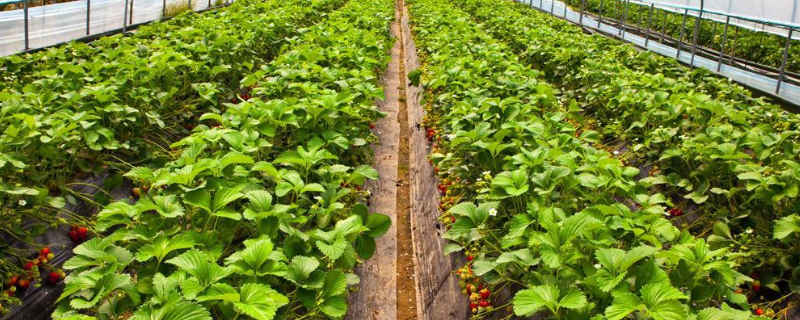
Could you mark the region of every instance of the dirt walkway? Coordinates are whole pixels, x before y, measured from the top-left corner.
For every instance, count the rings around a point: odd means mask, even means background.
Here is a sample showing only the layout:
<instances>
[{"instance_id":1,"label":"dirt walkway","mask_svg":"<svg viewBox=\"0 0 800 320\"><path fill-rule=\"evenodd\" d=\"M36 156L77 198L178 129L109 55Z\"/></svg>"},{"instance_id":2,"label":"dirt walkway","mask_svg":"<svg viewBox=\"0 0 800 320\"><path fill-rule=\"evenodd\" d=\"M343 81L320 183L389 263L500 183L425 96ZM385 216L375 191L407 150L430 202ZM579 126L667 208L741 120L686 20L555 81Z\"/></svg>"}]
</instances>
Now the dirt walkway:
<instances>
[{"instance_id":1,"label":"dirt walkway","mask_svg":"<svg viewBox=\"0 0 800 320\"><path fill-rule=\"evenodd\" d=\"M349 296L349 308L346 320L398 320L397 300L397 285L398 267L397 263L398 247L398 228L401 224L398 220L398 187L403 184L398 178L398 167L401 127L398 118L402 83L401 79L402 49L400 41L396 41L391 50L391 60L381 82L384 88L385 100L378 102L378 109L388 115L376 122L375 131L379 138L378 144L373 147L375 154L375 168L379 173L379 181L369 181L366 188L372 192L369 208L371 212L383 213L392 218L392 226L385 235L377 239L376 255L355 270L361 279L358 289ZM400 37L399 18L392 23L391 32L396 39Z\"/></svg>"},{"instance_id":2,"label":"dirt walkway","mask_svg":"<svg viewBox=\"0 0 800 320\"><path fill-rule=\"evenodd\" d=\"M408 20L404 0L397 0L395 21L390 30L397 40L391 51L391 60L383 80L385 99L377 107L388 115L375 124L380 143L375 146L376 160L375 166L381 178L367 186L372 192L370 211L388 214L393 220L392 227L384 237L378 239L376 255L356 270L362 281L357 290L350 295L347 319L354 320L457 320L470 318L467 300L460 292L456 277L450 273L458 265L455 256L443 256L444 241L441 237L442 230L437 218L439 196L433 169L427 160L429 146L423 130L418 126L425 115L420 103L423 91L421 87L409 86L407 78L408 73L420 67Z\"/></svg>"}]
</instances>

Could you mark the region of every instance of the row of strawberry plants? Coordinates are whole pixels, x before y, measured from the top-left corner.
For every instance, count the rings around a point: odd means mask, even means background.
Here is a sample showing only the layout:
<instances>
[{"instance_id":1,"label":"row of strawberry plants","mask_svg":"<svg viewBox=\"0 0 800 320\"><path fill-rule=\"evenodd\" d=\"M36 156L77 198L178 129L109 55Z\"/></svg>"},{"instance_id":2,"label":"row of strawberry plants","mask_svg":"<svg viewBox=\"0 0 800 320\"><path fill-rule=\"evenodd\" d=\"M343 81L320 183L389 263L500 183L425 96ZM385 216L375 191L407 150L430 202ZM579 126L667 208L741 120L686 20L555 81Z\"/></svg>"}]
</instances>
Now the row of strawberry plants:
<instances>
[{"instance_id":1,"label":"row of strawberry plants","mask_svg":"<svg viewBox=\"0 0 800 320\"><path fill-rule=\"evenodd\" d=\"M596 49L594 38L573 30L548 28L548 23L555 18L540 15L513 2L467 1L463 4L498 37L508 42L524 61L549 68L558 68L562 60L559 56L572 49L562 49L564 44L576 45L589 53L572 60L577 69L562 70L558 77L550 74L546 78L564 90L572 90L580 112L576 117L581 120L583 129L597 129L601 134L597 140L610 145L625 142L622 156L653 167L652 176L641 181L661 188L674 196L679 207L699 206L700 219L684 227L711 236L714 247L729 246L741 251L737 260L749 274L759 275L761 279L751 284L756 296L762 294L761 287L771 288L767 298L782 298L786 294L800 291L800 257L799 218L795 213L800 204L798 196L800 171L798 117L769 104L750 105L748 109L741 109L727 100L705 96L694 91L696 85L690 78L655 75L630 67ZM483 14L487 7L506 13L499 16ZM617 47L630 47L618 42Z\"/></svg>"},{"instance_id":2,"label":"row of strawberry plants","mask_svg":"<svg viewBox=\"0 0 800 320\"><path fill-rule=\"evenodd\" d=\"M277 2L271 0L237 4L220 13L210 13L194 20L192 24L164 35L162 39L141 39L134 37L115 36L102 39L91 45L90 53L72 55L74 44L39 54L19 56L23 60L42 61L33 74L22 79L5 81L0 97L4 105L2 124L5 129L1 136L2 171L5 185L15 181L58 184L54 176L77 168L88 170L101 164L104 159L100 151L120 149L130 154L144 152L146 141L142 141L149 133L157 143L171 132L185 130L179 126L184 115L203 112L199 108L213 108L219 100L236 98L236 85L243 75L272 58L297 34L297 27L312 23L333 6L340 5L341 1L316 7L308 7L301 1Z\"/></svg>"},{"instance_id":3,"label":"row of strawberry plants","mask_svg":"<svg viewBox=\"0 0 800 320\"><path fill-rule=\"evenodd\" d=\"M623 161L608 151L592 147L592 131L581 132L568 118L567 108L558 102L554 88L541 79L541 73L525 65L504 45L482 31L463 13L445 0L416 0L409 2L412 28L423 62L421 82L426 90L423 103L427 113L424 125L434 143L431 159L441 180L443 221L447 229L445 237L453 242L446 247L446 253L465 251L468 263L457 271L465 294L469 294L474 318L483 318L497 309L491 296L507 287L514 291L513 312L519 316L537 313L560 319L622 319L631 317L661 319L750 319L748 300L736 287L749 279L736 271L732 259L737 255L724 249L711 250L706 241L676 229L664 216L666 196L651 192L634 178L640 170L623 165Z\"/></svg>"},{"instance_id":4,"label":"row of strawberry plants","mask_svg":"<svg viewBox=\"0 0 800 320\"><path fill-rule=\"evenodd\" d=\"M279 51L291 46L302 27L318 21L334 8L343 4L343 0L244 2L221 12L212 12L192 18L155 24L145 30L161 30L163 26L185 21L161 39L144 40L134 37L113 37L101 39L90 45L73 44L34 54L16 57L40 62L40 70L24 79L32 83L4 82L5 87L0 94L3 106L4 131L0 140L5 141L0 149L0 184L1 196L0 234L5 239L16 239L33 247L47 245L35 243L33 237L43 232L48 225L53 227L66 223L81 224L83 219L64 210L65 201L75 204L80 200L105 204L111 199L102 191L94 198L74 192L69 181L77 171L110 169L113 177L96 188L112 189L122 181L116 172L129 168L125 161L138 162L142 159L165 157L162 147L189 133L202 112L221 108L220 101L247 99L250 95L249 88L239 88L240 80L275 57ZM6 290L0 298L5 310L17 301L13 296L19 286L15 280L31 271L27 266L29 250L9 246L0 245L0 282ZM96 148L84 145L97 130L109 134L108 146ZM92 48L92 54L77 54L76 47ZM238 31L228 28L229 23L247 28ZM65 213L78 220L69 222L63 219ZM24 223L29 220L36 221L30 229ZM37 274L22 279L35 281ZM118 154L117 146L128 149ZM164 137L154 144L154 137ZM42 155L50 161L37 159Z\"/></svg>"},{"instance_id":5,"label":"row of strawberry plants","mask_svg":"<svg viewBox=\"0 0 800 320\"><path fill-rule=\"evenodd\" d=\"M725 50L726 54L732 54L738 58L776 68L781 66L786 37L730 25L727 35ZM628 3L628 14L625 18L625 8L617 2L601 0L568 0L564 1L578 12L583 4L585 11L597 14L602 13L603 17L615 23L623 18L638 31L644 34L648 25L648 19L651 7L634 3ZM654 7L650 24L651 32L658 32L677 40L681 37L681 29L683 29L683 14L657 8ZM722 43L725 23L704 19L699 26L697 44L715 50L720 50ZM796 72L800 70L800 47L797 42L793 40L787 62L787 70ZM685 24L686 28L683 37L683 42L690 45L693 40L694 29L696 22L694 17L688 16Z\"/></svg>"},{"instance_id":6,"label":"row of strawberry plants","mask_svg":"<svg viewBox=\"0 0 800 320\"><path fill-rule=\"evenodd\" d=\"M391 39L387 31L393 17L392 0L352 0L324 22L306 29L295 47L243 80L242 86L253 86L253 99L238 103L226 103L224 111L205 113L195 133L172 145L176 157L162 166L138 167L125 174L146 189L135 203L119 200L98 213L97 232L112 232L106 236L94 238L73 250L77 254L63 266L70 271L55 319L89 319L124 316L130 319L260 319L304 319L341 318L346 312L347 287L359 282L352 270L360 259L368 259L375 251L374 239L389 230L390 218L380 214L369 214L362 203L370 194L359 187L368 179L377 179L377 171L363 164L371 159L368 143L375 140L369 125L381 115L373 102L383 96L378 84L378 74L385 69Z\"/></svg>"}]
</instances>

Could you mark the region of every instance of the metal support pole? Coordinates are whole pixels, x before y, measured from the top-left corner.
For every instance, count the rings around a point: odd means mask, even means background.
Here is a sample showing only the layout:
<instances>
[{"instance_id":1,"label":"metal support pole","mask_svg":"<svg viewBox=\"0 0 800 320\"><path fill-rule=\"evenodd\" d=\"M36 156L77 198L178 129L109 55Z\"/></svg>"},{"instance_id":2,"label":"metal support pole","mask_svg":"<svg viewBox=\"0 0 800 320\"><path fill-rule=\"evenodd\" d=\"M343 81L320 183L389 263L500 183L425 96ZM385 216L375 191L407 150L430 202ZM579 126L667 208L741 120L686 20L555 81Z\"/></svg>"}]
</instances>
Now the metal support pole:
<instances>
[{"instance_id":1,"label":"metal support pole","mask_svg":"<svg viewBox=\"0 0 800 320\"><path fill-rule=\"evenodd\" d=\"M682 41L684 36L685 30L685 26L688 13L688 9L685 9L685 13L684 14L683 19L680 36L679 40L677 45L678 45L676 58L679 58L680 56L681 51L682 47Z\"/></svg>"},{"instance_id":2,"label":"metal support pole","mask_svg":"<svg viewBox=\"0 0 800 320\"><path fill-rule=\"evenodd\" d=\"M580 10L579 24L582 26L583 26L583 22L584 9L586 0L582 0Z\"/></svg>"},{"instance_id":3,"label":"metal support pole","mask_svg":"<svg viewBox=\"0 0 800 320\"><path fill-rule=\"evenodd\" d=\"M621 35L622 33L622 2L626 0L619 0L619 8L617 11L617 35Z\"/></svg>"},{"instance_id":4,"label":"metal support pole","mask_svg":"<svg viewBox=\"0 0 800 320\"><path fill-rule=\"evenodd\" d=\"M652 20L652 16L654 8L654 4L651 4L648 16L647 30L645 42L645 48L648 46L651 29Z\"/></svg>"},{"instance_id":5,"label":"metal support pole","mask_svg":"<svg viewBox=\"0 0 800 320\"><path fill-rule=\"evenodd\" d=\"M730 56L730 64L733 65L734 65L735 61L734 56L735 58L735 54L737 41L739 30L739 28L735 26L735 30L733 44L732 50Z\"/></svg>"},{"instance_id":6,"label":"metal support pole","mask_svg":"<svg viewBox=\"0 0 800 320\"><path fill-rule=\"evenodd\" d=\"M641 21L642 19L641 8L642 7L637 5L637 32L641 32Z\"/></svg>"},{"instance_id":7,"label":"metal support pole","mask_svg":"<svg viewBox=\"0 0 800 320\"><path fill-rule=\"evenodd\" d=\"M598 30L600 27L603 19L604 1L605 0L601 0L599 13L598 22Z\"/></svg>"},{"instance_id":8,"label":"metal support pole","mask_svg":"<svg viewBox=\"0 0 800 320\"><path fill-rule=\"evenodd\" d=\"M133 18L134 0L130 0L130 4L129 19L129 24L133 24Z\"/></svg>"},{"instance_id":9,"label":"metal support pole","mask_svg":"<svg viewBox=\"0 0 800 320\"><path fill-rule=\"evenodd\" d=\"M550 0L551 4L550 14L553 15L554 15L554 10L555 0Z\"/></svg>"},{"instance_id":10,"label":"metal support pole","mask_svg":"<svg viewBox=\"0 0 800 320\"><path fill-rule=\"evenodd\" d=\"M540 0L539 9L543 10L543 0Z\"/></svg>"},{"instance_id":11,"label":"metal support pole","mask_svg":"<svg viewBox=\"0 0 800 320\"><path fill-rule=\"evenodd\" d=\"M666 38L666 33L665 33L667 21L667 10L663 10L664 12L662 25L661 36L659 40L660 43L663 43L664 38Z\"/></svg>"},{"instance_id":12,"label":"metal support pole","mask_svg":"<svg viewBox=\"0 0 800 320\"><path fill-rule=\"evenodd\" d=\"M727 33L730 22L730 17L729 15L726 19L726 23L723 31L723 35L721 45L718 62L717 72L720 72L724 54L726 41L727 41Z\"/></svg>"},{"instance_id":13,"label":"metal support pole","mask_svg":"<svg viewBox=\"0 0 800 320\"><path fill-rule=\"evenodd\" d=\"M786 39L786 42L783 54L782 63L781 65L779 77L777 81L776 94L779 94L781 86L782 81L785 75L785 70L787 62L789 50L791 42L793 32L793 28L790 28L788 35Z\"/></svg>"},{"instance_id":14,"label":"metal support pole","mask_svg":"<svg viewBox=\"0 0 800 320\"><path fill-rule=\"evenodd\" d=\"M713 25L712 32L712 44L714 39L716 35L716 31L718 23L712 20L711 21Z\"/></svg>"},{"instance_id":15,"label":"metal support pole","mask_svg":"<svg viewBox=\"0 0 800 320\"><path fill-rule=\"evenodd\" d=\"M29 10L28 3L27 1L23 3L24 7L24 48L26 51L30 49L29 40Z\"/></svg>"},{"instance_id":16,"label":"metal support pole","mask_svg":"<svg viewBox=\"0 0 800 320\"><path fill-rule=\"evenodd\" d=\"M565 1L564 3L563 1L564 7L563 17L565 18L566 21L567 11L567 7L566 0Z\"/></svg>"},{"instance_id":17,"label":"metal support pole","mask_svg":"<svg viewBox=\"0 0 800 320\"><path fill-rule=\"evenodd\" d=\"M91 4L91 0L87 0L86 15L86 34L87 36L90 35L90 14Z\"/></svg>"},{"instance_id":18,"label":"metal support pole","mask_svg":"<svg viewBox=\"0 0 800 320\"><path fill-rule=\"evenodd\" d=\"M192 0L188 0L188 6L189 10L192 10L193 12L192 4Z\"/></svg>"},{"instance_id":19,"label":"metal support pole","mask_svg":"<svg viewBox=\"0 0 800 320\"><path fill-rule=\"evenodd\" d=\"M690 61L690 68L693 69L694 67L693 63L696 55L696 50L699 33L699 30L701 25L702 17L704 9L704 0L701 0L700 12L696 20L694 31L692 49L692 53Z\"/></svg>"},{"instance_id":20,"label":"metal support pole","mask_svg":"<svg viewBox=\"0 0 800 320\"><path fill-rule=\"evenodd\" d=\"M166 6L167 8L166 0L163 0L162 3L162 19L166 17Z\"/></svg>"},{"instance_id":21,"label":"metal support pole","mask_svg":"<svg viewBox=\"0 0 800 320\"><path fill-rule=\"evenodd\" d=\"M127 21L129 0L125 0L125 4L123 18L123 27L122 32L125 33L127 28Z\"/></svg>"},{"instance_id":22,"label":"metal support pole","mask_svg":"<svg viewBox=\"0 0 800 320\"><path fill-rule=\"evenodd\" d=\"M622 38L624 41L625 34L627 29L628 21L628 14L630 2L627 0L625 2L625 4L623 16L623 21Z\"/></svg>"}]
</instances>

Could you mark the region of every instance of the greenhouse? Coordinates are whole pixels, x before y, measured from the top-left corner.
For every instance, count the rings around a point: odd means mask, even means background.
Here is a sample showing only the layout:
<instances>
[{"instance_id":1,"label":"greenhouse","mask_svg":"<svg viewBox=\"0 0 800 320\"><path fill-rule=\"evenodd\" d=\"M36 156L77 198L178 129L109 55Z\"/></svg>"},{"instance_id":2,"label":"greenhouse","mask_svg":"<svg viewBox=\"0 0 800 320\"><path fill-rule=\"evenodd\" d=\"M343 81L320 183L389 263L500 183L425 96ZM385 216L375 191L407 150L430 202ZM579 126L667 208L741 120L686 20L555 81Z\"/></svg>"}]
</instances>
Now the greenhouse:
<instances>
[{"instance_id":1,"label":"greenhouse","mask_svg":"<svg viewBox=\"0 0 800 320\"><path fill-rule=\"evenodd\" d=\"M800 0L0 0L0 320L304 320L323 319L460 320L464 319L675 320L800 319Z\"/></svg>"}]
</instances>

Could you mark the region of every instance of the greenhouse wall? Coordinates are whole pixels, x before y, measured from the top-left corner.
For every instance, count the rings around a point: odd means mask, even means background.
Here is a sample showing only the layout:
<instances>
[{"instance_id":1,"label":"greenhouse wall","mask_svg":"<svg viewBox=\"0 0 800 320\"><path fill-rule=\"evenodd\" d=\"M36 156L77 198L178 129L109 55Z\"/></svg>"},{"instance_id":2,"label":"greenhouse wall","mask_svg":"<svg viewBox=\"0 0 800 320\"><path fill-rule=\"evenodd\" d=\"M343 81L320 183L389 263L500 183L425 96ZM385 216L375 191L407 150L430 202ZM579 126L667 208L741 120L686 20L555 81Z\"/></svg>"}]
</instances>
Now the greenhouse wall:
<instances>
[{"instance_id":1,"label":"greenhouse wall","mask_svg":"<svg viewBox=\"0 0 800 320\"><path fill-rule=\"evenodd\" d=\"M121 29L125 26L144 23L160 19L164 13L181 8L188 8L191 2L191 8L196 11L203 10L230 1L186 0L82 0L27 8L28 22L27 26L28 42L26 46L25 9L0 12L0 56L5 56L23 51L50 46L84 37ZM23 7L24 2L18 2L17 6ZM0 5L9 5L9 2L0 2ZM123 17L127 12L127 21L123 21ZM124 10L127 2L129 11ZM28 1L30 5L36 3Z\"/></svg>"}]
</instances>

